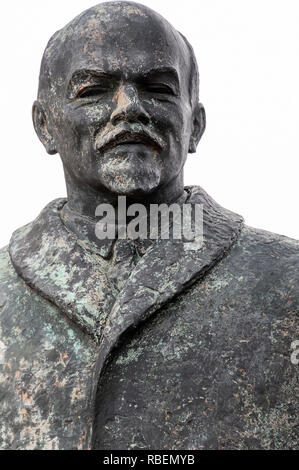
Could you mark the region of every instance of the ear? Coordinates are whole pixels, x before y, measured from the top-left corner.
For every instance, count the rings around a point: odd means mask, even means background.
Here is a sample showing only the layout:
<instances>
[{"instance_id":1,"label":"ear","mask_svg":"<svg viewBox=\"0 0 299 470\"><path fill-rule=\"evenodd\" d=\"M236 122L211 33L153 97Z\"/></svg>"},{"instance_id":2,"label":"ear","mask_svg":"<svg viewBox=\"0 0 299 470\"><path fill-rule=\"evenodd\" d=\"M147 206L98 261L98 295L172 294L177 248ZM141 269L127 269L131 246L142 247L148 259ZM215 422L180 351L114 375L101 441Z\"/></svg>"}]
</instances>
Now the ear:
<instances>
[{"instance_id":1,"label":"ear","mask_svg":"<svg viewBox=\"0 0 299 470\"><path fill-rule=\"evenodd\" d=\"M42 105L39 101L34 101L32 111L32 116L34 127L38 137L44 146L48 154L52 155L57 153L55 146L54 140L50 132L47 119L46 114Z\"/></svg>"},{"instance_id":2,"label":"ear","mask_svg":"<svg viewBox=\"0 0 299 470\"><path fill-rule=\"evenodd\" d=\"M202 104L198 102L193 113L193 122L192 131L189 144L189 153L194 153L196 152L197 146L204 132L206 125L206 117L205 110Z\"/></svg>"}]
</instances>

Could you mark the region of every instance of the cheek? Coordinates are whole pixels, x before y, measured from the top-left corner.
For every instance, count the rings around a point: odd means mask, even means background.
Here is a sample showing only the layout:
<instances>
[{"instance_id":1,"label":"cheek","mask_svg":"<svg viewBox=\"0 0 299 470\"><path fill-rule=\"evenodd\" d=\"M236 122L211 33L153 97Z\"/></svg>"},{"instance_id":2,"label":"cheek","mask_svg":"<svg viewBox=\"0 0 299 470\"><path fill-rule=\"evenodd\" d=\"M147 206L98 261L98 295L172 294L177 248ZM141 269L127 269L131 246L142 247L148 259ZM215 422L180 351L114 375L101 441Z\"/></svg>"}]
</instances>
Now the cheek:
<instances>
[{"instance_id":1,"label":"cheek","mask_svg":"<svg viewBox=\"0 0 299 470\"><path fill-rule=\"evenodd\" d=\"M191 125L192 121L191 116L191 110L189 105L181 103L179 106L173 106L170 112L170 109L165 116L166 135L168 142L168 148L165 155L164 162L165 171L168 176L176 174L180 171L186 160L188 153L191 131Z\"/></svg>"},{"instance_id":2,"label":"cheek","mask_svg":"<svg viewBox=\"0 0 299 470\"><path fill-rule=\"evenodd\" d=\"M192 116L192 112L191 107L187 101L183 101L179 107L177 107L177 112L175 117L176 125L176 132L179 132L181 136L187 137L186 136L188 133L190 137L191 130Z\"/></svg>"},{"instance_id":3,"label":"cheek","mask_svg":"<svg viewBox=\"0 0 299 470\"><path fill-rule=\"evenodd\" d=\"M170 116L169 115L170 126L172 130L169 135L170 142L171 148L173 151L172 153L176 159L180 160L184 155L188 153L189 144L191 132L191 123L190 108L188 107L181 106L176 108L175 112Z\"/></svg>"},{"instance_id":4,"label":"cheek","mask_svg":"<svg viewBox=\"0 0 299 470\"><path fill-rule=\"evenodd\" d=\"M163 131L166 136L173 134L181 142L182 137L190 131L191 114L190 110L190 106L182 101L179 103L167 101L151 100L146 102L146 110L152 118L153 123Z\"/></svg>"},{"instance_id":5,"label":"cheek","mask_svg":"<svg viewBox=\"0 0 299 470\"><path fill-rule=\"evenodd\" d=\"M93 139L96 133L107 121L111 113L111 107L107 105L80 105L72 103L73 104L68 105L62 110L59 129L60 136L64 142L68 141L72 148L77 147L84 146Z\"/></svg>"},{"instance_id":6,"label":"cheek","mask_svg":"<svg viewBox=\"0 0 299 470\"><path fill-rule=\"evenodd\" d=\"M180 154L180 161L185 161L187 157L189 149L190 140L192 129L192 113L191 108L189 104L186 103L181 106L177 115L176 123L175 138L175 144Z\"/></svg>"}]
</instances>

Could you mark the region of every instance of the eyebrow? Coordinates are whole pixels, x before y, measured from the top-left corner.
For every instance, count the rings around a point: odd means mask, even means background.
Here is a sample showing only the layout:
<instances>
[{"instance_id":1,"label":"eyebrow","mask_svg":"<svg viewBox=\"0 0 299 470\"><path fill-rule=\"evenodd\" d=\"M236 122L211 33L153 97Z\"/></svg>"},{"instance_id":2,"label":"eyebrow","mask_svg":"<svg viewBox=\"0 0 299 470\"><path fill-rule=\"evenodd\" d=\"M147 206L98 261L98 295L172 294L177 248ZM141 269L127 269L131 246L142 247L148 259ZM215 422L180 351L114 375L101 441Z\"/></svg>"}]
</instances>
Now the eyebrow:
<instances>
[{"instance_id":1,"label":"eyebrow","mask_svg":"<svg viewBox=\"0 0 299 470\"><path fill-rule=\"evenodd\" d=\"M107 80L115 79L115 76L101 71L95 70L83 69L79 69L74 72L71 77L68 83L67 88L67 95L70 96L74 94L79 89L80 89L81 84L89 80L95 80L103 78Z\"/></svg>"},{"instance_id":2,"label":"eyebrow","mask_svg":"<svg viewBox=\"0 0 299 470\"><path fill-rule=\"evenodd\" d=\"M180 94L180 82L179 77L177 72L174 68L170 67L165 67L161 68L161 67L156 69L152 69L144 73L140 74L137 80L139 82L152 80L156 78L159 80L160 76L162 78L162 82L166 77L166 82L169 82L169 78L174 89L173 90L177 96Z\"/></svg>"},{"instance_id":3,"label":"eyebrow","mask_svg":"<svg viewBox=\"0 0 299 470\"><path fill-rule=\"evenodd\" d=\"M176 82L179 83L179 79L177 71L174 68L170 67L162 67L160 68L155 68L141 74L140 76L145 79L150 78L153 76L162 75L170 75L171 78L175 79Z\"/></svg>"},{"instance_id":4,"label":"eyebrow","mask_svg":"<svg viewBox=\"0 0 299 470\"><path fill-rule=\"evenodd\" d=\"M71 84L78 81L90 78L109 78L107 79L115 78L116 74L110 74L106 72L98 70L86 69L79 69L74 72L71 77L69 81L69 84Z\"/></svg>"}]
</instances>

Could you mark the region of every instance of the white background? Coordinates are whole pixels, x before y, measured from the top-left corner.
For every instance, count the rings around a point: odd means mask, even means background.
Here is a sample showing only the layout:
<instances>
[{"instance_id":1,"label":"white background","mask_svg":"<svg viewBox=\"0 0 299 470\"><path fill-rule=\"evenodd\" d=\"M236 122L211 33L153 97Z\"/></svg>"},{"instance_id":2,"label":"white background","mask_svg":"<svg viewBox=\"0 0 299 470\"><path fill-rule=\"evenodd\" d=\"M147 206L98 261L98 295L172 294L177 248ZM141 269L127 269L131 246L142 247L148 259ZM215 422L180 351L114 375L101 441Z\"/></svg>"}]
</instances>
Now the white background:
<instances>
[{"instance_id":1,"label":"white background","mask_svg":"<svg viewBox=\"0 0 299 470\"><path fill-rule=\"evenodd\" d=\"M207 111L207 129L196 155L190 155L186 167L185 184L200 184L222 205L243 215L248 224L299 239L298 207L299 137L299 0L144 0L143 3L158 11L189 39L194 48L198 60L201 77L201 99ZM32 220L50 200L66 195L62 169L58 155L48 156L34 133L31 120L31 105L36 96L40 61L43 51L50 36L83 10L93 5L97 1L83 0L17 0L1 4L0 36L1 86L1 118L0 201L1 217L0 246L5 245L14 229Z\"/></svg>"}]
</instances>

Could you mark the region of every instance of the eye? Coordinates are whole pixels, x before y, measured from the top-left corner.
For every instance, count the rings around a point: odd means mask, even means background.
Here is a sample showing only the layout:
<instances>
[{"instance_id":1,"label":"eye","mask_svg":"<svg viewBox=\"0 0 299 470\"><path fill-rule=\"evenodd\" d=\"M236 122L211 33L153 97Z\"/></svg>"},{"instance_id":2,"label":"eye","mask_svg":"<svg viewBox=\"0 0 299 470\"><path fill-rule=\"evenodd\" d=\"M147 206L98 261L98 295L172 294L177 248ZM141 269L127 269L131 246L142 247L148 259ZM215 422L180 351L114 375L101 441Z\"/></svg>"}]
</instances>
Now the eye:
<instances>
[{"instance_id":1,"label":"eye","mask_svg":"<svg viewBox=\"0 0 299 470\"><path fill-rule=\"evenodd\" d=\"M150 83L145 85L144 86L144 90L152 93L163 94L170 94L174 95L174 93L171 87L165 84L159 83Z\"/></svg>"},{"instance_id":2,"label":"eye","mask_svg":"<svg viewBox=\"0 0 299 470\"><path fill-rule=\"evenodd\" d=\"M100 96L104 94L107 90L107 88L100 86L88 86L79 91L76 97L79 98L95 98Z\"/></svg>"}]
</instances>

